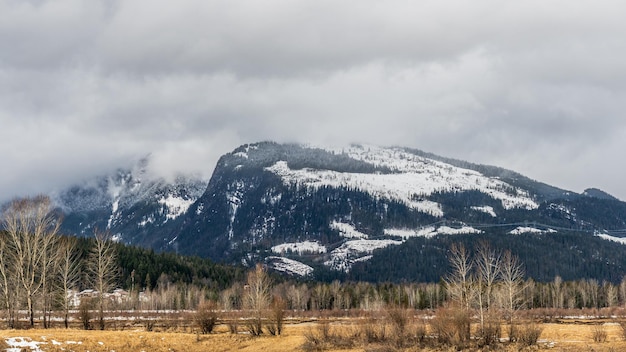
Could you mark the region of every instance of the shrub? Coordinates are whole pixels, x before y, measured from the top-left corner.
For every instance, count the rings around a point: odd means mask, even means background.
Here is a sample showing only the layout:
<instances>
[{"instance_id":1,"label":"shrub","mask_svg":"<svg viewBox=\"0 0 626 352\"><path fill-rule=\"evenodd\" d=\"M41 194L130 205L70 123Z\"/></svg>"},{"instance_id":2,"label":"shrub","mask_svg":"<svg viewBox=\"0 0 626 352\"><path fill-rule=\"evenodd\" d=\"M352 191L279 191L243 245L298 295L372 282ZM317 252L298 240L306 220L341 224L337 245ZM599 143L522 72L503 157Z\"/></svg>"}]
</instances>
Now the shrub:
<instances>
[{"instance_id":1,"label":"shrub","mask_svg":"<svg viewBox=\"0 0 626 352\"><path fill-rule=\"evenodd\" d=\"M499 342L501 335L501 328L500 321L495 318L490 317L485 323L479 337L480 339L480 344L483 346L489 346L495 343Z\"/></svg>"},{"instance_id":2,"label":"shrub","mask_svg":"<svg viewBox=\"0 0 626 352\"><path fill-rule=\"evenodd\" d=\"M212 332L215 325L216 325L218 318L216 310L217 307L215 302L211 301L207 301L200 304L197 309L195 315L194 319L195 323L199 330L203 334L208 334Z\"/></svg>"},{"instance_id":3,"label":"shrub","mask_svg":"<svg viewBox=\"0 0 626 352\"><path fill-rule=\"evenodd\" d=\"M280 297L276 297L272 303L269 313L269 322L266 326L266 328L271 335L281 335L284 321L285 313L286 302Z\"/></svg>"},{"instance_id":4,"label":"shrub","mask_svg":"<svg viewBox=\"0 0 626 352\"><path fill-rule=\"evenodd\" d=\"M387 308L386 312L387 316L393 327L397 335L404 335L406 328L408 320L408 313L406 309L398 308Z\"/></svg>"},{"instance_id":5,"label":"shrub","mask_svg":"<svg viewBox=\"0 0 626 352\"><path fill-rule=\"evenodd\" d=\"M431 321L431 327L439 343L449 345L453 345L460 348L464 347L466 343L470 340L470 327L471 319L468 311L458 308L444 308L437 311L434 318Z\"/></svg>"},{"instance_id":6,"label":"shrub","mask_svg":"<svg viewBox=\"0 0 626 352\"><path fill-rule=\"evenodd\" d=\"M536 344L542 332L542 328L538 327L536 324L532 323L522 328L518 329L518 340L521 345L526 346L531 346Z\"/></svg>"},{"instance_id":7,"label":"shrub","mask_svg":"<svg viewBox=\"0 0 626 352\"><path fill-rule=\"evenodd\" d=\"M427 334L426 326L423 321L421 321L415 325L414 331L415 341L418 343L422 343L425 341Z\"/></svg>"},{"instance_id":8,"label":"shrub","mask_svg":"<svg viewBox=\"0 0 626 352\"><path fill-rule=\"evenodd\" d=\"M263 322L261 317L255 317L246 321L246 327L249 333L253 336L259 336L263 334L262 324Z\"/></svg>"},{"instance_id":9,"label":"shrub","mask_svg":"<svg viewBox=\"0 0 626 352\"><path fill-rule=\"evenodd\" d=\"M374 318L369 318L366 322L361 325L361 331L360 335L364 338L366 344L367 343L383 342L387 340L386 325L383 320L378 320Z\"/></svg>"},{"instance_id":10,"label":"shrub","mask_svg":"<svg viewBox=\"0 0 626 352\"><path fill-rule=\"evenodd\" d=\"M82 297L78 309L78 316L84 330L92 330L91 318L92 319L91 309L93 308L93 302L92 298Z\"/></svg>"},{"instance_id":11,"label":"shrub","mask_svg":"<svg viewBox=\"0 0 626 352\"><path fill-rule=\"evenodd\" d=\"M607 332L603 325L595 325L594 328L592 335L593 341L596 342L602 343L606 342L607 338Z\"/></svg>"},{"instance_id":12,"label":"shrub","mask_svg":"<svg viewBox=\"0 0 626 352\"><path fill-rule=\"evenodd\" d=\"M229 332L232 334L237 334L238 332L238 322L235 320L228 322L228 324Z\"/></svg>"},{"instance_id":13,"label":"shrub","mask_svg":"<svg viewBox=\"0 0 626 352\"><path fill-rule=\"evenodd\" d=\"M154 320L150 319L146 320L145 319L144 324L145 329L147 332L151 332L154 330L155 322Z\"/></svg>"},{"instance_id":14,"label":"shrub","mask_svg":"<svg viewBox=\"0 0 626 352\"><path fill-rule=\"evenodd\" d=\"M332 330L328 321L324 319L318 322L315 331L309 330L305 335L305 342L301 347L305 352L316 351L321 351L329 349L349 349L354 346L354 342L357 338L359 334L340 334Z\"/></svg>"}]
</instances>

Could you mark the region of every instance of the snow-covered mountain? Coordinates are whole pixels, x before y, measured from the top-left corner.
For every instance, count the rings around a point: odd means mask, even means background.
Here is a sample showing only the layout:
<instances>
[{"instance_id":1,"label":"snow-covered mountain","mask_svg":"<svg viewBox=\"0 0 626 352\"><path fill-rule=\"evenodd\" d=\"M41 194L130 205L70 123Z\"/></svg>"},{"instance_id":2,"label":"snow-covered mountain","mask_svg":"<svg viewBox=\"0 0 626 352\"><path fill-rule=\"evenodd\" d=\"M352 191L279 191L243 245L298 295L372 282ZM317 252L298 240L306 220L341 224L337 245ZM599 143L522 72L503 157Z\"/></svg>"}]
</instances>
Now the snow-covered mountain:
<instances>
[{"instance_id":1,"label":"snow-covered mountain","mask_svg":"<svg viewBox=\"0 0 626 352\"><path fill-rule=\"evenodd\" d=\"M412 149L396 147L388 148L356 145L341 149L263 142L240 147L220 158L210 182L191 177L181 177L174 182L146 178L146 160L131 170L122 170L57 194L55 198L66 214L64 227L67 232L86 235L96 227L109 230L121 241L167 251L211 257L215 260L251 264L261 261L280 272L322 278L344 278L369 279L389 265L387 280L406 279L437 279L446 269L446 249L451 241L472 241L481 238L515 251L521 257L532 248L549 251L554 241L566 242L576 237L576 244L557 249L570 256L580 256L576 249L584 240L588 248L598 248L595 254L580 260L587 267L594 268L594 259L626 275L626 261L615 257L623 251L620 230L626 228L626 204L599 190L588 190L582 195L535 181L509 170L445 158ZM568 263L568 268L549 268L550 274L539 266L528 271L534 275L553 275L555 270L563 277L576 270L576 265ZM419 257L431 266L419 267ZM412 251L409 257L393 255Z\"/></svg>"},{"instance_id":2,"label":"snow-covered mountain","mask_svg":"<svg viewBox=\"0 0 626 352\"><path fill-rule=\"evenodd\" d=\"M62 225L64 231L78 235L89 236L95 231L109 231L115 239L125 243L157 248L165 246L175 240L177 225L190 206L205 192L207 181L199 177L181 175L174 180L169 182L162 178L150 176L146 171L150 159L146 158L139 161L134 167L127 169L119 169L114 172L52 194L52 198L56 205L66 214Z\"/></svg>"}]
</instances>

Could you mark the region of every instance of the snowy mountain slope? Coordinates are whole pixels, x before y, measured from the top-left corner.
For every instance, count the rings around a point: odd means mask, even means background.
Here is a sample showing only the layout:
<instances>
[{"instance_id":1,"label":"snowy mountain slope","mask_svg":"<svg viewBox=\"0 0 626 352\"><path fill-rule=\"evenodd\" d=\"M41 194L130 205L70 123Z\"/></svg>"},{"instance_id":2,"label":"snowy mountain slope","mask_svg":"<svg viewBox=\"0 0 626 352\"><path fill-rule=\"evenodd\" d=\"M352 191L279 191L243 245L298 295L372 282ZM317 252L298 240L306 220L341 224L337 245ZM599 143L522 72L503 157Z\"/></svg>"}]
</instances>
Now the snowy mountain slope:
<instances>
[{"instance_id":1,"label":"snowy mountain slope","mask_svg":"<svg viewBox=\"0 0 626 352\"><path fill-rule=\"evenodd\" d=\"M144 159L132 168L119 170L109 175L86 181L67 190L55 193L51 196L55 203L66 215L62 224L64 232L88 237L95 230L111 232L117 239L126 243L153 246L160 242L170 242L173 238L169 238L177 221L204 192L206 188L206 181L197 177L179 176L171 183L162 178L151 177L145 170L150 160Z\"/></svg>"},{"instance_id":2,"label":"snowy mountain slope","mask_svg":"<svg viewBox=\"0 0 626 352\"><path fill-rule=\"evenodd\" d=\"M536 209L539 205L530 197L528 192L497 179L487 177L476 171L465 169L422 157L394 148L383 148L354 146L341 152L352 158L380 168L391 170L389 174L373 173L355 173L326 170L305 169L295 170L291 169L286 161L279 161L265 169L281 177L285 184L316 188L327 186L336 188L351 186L369 194L373 197L399 201L416 210L439 217L444 215L439 204L421 198L429 196L436 192L460 192L474 190L484 193L501 202L505 209L519 208Z\"/></svg>"},{"instance_id":3,"label":"snowy mountain slope","mask_svg":"<svg viewBox=\"0 0 626 352\"><path fill-rule=\"evenodd\" d=\"M96 228L109 230L125 242L167 251L211 257L215 260L249 265L262 262L278 271L327 279L342 278L367 278L385 266L407 271L415 255L428 265L414 264L415 276L430 270L434 275L446 269L445 250L451 241L474 241L486 238L499 243L525 241L523 246L534 246L534 253L556 249L544 247L550 238L573 238L577 241L601 241L600 247L609 251L619 243L622 233L614 231L626 228L626 204L599 192L578 194L540 183L508 170L440 157L407 148L387 148L356 145L341 149L263 142L240 147L221 157L209 182L193 177L181 177L174 182L150 178L145 173L147 160L128 170L121 170L59 193L54 197L66 214L64 228L69 234L88 235ZM390 270L388 280L394 280L404 274ZM570 244L565 250L574 253L579 244ZM409 248L416 253L398 256ZM429 252L433 259L419 257Z\"/></svg>"}]
</instances>

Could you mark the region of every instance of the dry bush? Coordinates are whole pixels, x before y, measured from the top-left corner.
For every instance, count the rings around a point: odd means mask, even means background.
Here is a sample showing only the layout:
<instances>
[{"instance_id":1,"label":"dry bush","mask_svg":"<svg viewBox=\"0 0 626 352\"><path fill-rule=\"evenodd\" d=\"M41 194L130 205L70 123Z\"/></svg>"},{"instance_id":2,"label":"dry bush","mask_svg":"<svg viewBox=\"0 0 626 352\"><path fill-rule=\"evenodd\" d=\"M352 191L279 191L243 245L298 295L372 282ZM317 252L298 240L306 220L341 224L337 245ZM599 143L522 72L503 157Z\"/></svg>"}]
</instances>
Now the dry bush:
<instances>
[{"instance_id":1,"label":"dry bush","mask_svg":"<svg viewBox=\"0 0 626 352\"><path fill-rule=\"evenodd\" d=\"M330 327L328 321L324 321L317 324L317 330L315 333L312 329L305 333L305 343L302 345L302 349L306 352L315 351L322 351L329 348Z\"/></svg>"},{"instance_id":2,"label":"dry bush","mask_svg":"<svg viewBox=\"0 0 626 352\"><path fill-rule=\"evenodd\" d=\"M501 335L501 325L499 320L494 317L490 317L485 323L482 330L479 334L479 341L481 346L490 346L494 344L499 342Z\"/></svg>"},{"instance_id":3,"label":"dry bush","mask_svg":"<svg viewBox=\"0 0 626 352\"><path fill-rule=\"evenodd\" d=\"M595 325L592 334L593 341L598 343L602 343L606 342L607 338L607 332L604 326L605 325L600 324L599 325Z\"/></svg>"},{"instance_id":4,"label":"dry bush","mask_svg":"<svg viewBox=\"0 0 626 352\"><path fill-rule=\"evenodd\" d=\"M470 340L470 327L471 319L468 311L458 308L443 308L436 311L435 317L431 321L431 328L439 343L446 345L452 345L462 349Z\"/></svg>"},{"instance_id":5,"label":"dry bush","mask_svg":"<svg viewBox=\"0 0 626 352\"><path fill-rule=\"evenodd\" d=\"M387 329L386 322L381 319L377 319L370 317L360 326L361 330L359 334L364 340L366 344L372 343L376 343L385 342L387 339Z\"/></svg>"},{"instance_id":6,"label":"dry bush","mask_svg":"<svg viewBox=\"0 0 626 352\"><path fill-rule=\"evenodd\" d=\"M269 322L266 324L266 328L271 335L281 335L283 326L285 315L286 302L280 297L276 297L272 303L269 311L268 318Z\"/></svg>"},{"instance_id":7,"label":"dry bush","mask_svg":"<svg viewBox=\"0 0 626 352\"><path fill-rule=\"evenodd\" d=\"M424 342L427 336L427 330L426 325L423 321L419 321L421 322L416 323L413 329L415 342L420 344Z\"/></svg>"},{"instance_id":8,"label":"dry bush","mask_svg":"<svg viewBox=\"0 0 626 352\"><path fill-rule=\"evenodd\" d=\"M529 323L531 324L526 325L522 328L518 329L518 341L521 345L526 346L531 346L536 344L542 332L542 328L533 323Z\"/></svg>"},{"instance_id":9,"label":"dry bush","mask_svg":"<svg viewBox=\"0 0 626 352\"><path fill-rule=\"evenodd\" d=\"M349 349L354 347L354 341L358 340L359 333L357 332L351 334L345 332L342 334L332 329L331 329L329 321L324 319L319 321L315 330L309 330L305 335L305 342L301 347L305 352L318 351L323 351L329 349Z\"/></svg>"},{"instance_id":10,"label":"dry bush","mask_svg":"<svg viewBox=\"0 0 626 352\"><path fill-rule=\"evenodd\" d=\"M92 326L91 322L92 316L91 310L93 307L93 300L89 298L84 297L80 301L78 308L78 317L81 323L82 328L85 330L91 330Z\"/></svg>"},{"instance_id":11,"label":"dry bush","mask_svg":"<svg viewBox=\"0 0 626 352\"><path fill-rule=\"evenodd\" d=\"M144 321L144 327L147 332L152 332L154 329L155 324L155 320L149 319L148 319Z\"/></svg>"},{"instance_id":12,"label":"dry bush","mask_svg":"<svg viewBox=\"0 0 626 352\"><path fill-rule=\"evenodd\" d=\"M246 322L246 328L249 333L253 336L259 336L263 334L263 330L262 325L263 325L263 321L261 317L253 317L255 318L247 319Z\"/></svg>"},{"instance_id":13,"label":"dry bush","mask_svg":"<svg viewBox=\"0 0 626 352\"><path fill-rule=\"evenodd\" d=\"M395 307L390 307L386 309L387 317L395 331L394 332L399 335L404 335L409 318L408 310L404 309Z\"/></svg>"},{"instance_id":14,"label":"dry bush","mask_svg":"<svg viewBox=\"0 0 626 352\"><path fill-rule=\"evenodd\" d=\"M235 312L225 312L222 316L222 320L227 326L231 334L237 334L239 331L239 322L240 316Z\"/></svg>"},{"instance_id":15,"label":"dry bush","mask_svg":"<svg viewBox=\"0 0 626 352\"><path fill-rule=\"evenodd\" d=\"M213 301L207 301L200 304L197 309L194 317L194 321L196 325L199 329L202 334L207 334L211 333L218 320L217 310L217 304Z\"/></svg>"},{"instance_id":16,"label":"dry bush","mask_svg":"<svg viewBox=\"0 0 626 352\"><path fill-rule=\"evenodd\" d=\"M386 316L392 330L390 332L386 337L389 341L388 342L398 348L406 347L417 344L421 344L424 342L426 335L426 325L422 322L415 324L409 324L411 320L410 317L409 310L395 307L386 308Z\"/></svg>"},{"instance_id":17,"label":"dry bush","mask_svg":"<svg viewBox=\"0 0 626 352\"><path fill-rule=\"evenodd\" d=\"M519 339L519 328L518 326L514 324L510 324L508 327L508 334L509 342L514 343L512 342L517 342Z\"/></svg>"},{"instance_id":18,"label":"dry bush","mask_svg":"<svg viewBox=\"0 0 626 352\"><path fill-rule=\"evenodd\" d=\"M238 322L235 320L231 321L229 321L227 325L231 334L237 334L238 332Z\"/></svg>"}]
</instances>

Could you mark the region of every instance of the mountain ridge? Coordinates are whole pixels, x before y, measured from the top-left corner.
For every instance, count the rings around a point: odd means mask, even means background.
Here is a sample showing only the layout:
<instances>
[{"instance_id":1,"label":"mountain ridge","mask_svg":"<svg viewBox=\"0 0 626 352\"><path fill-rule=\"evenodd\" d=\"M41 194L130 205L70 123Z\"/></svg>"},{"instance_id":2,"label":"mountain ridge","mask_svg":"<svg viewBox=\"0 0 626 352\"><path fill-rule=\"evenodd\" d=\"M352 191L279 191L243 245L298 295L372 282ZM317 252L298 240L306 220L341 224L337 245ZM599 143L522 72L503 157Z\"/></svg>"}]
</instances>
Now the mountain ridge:
<instances>
[{"instance_id":1,"label":"mountain ridge","mask_svg":"<svg viewBox=\"0 0 626 352\"><path fill-rule=\"evenodd\" d=\"M483 237L506 248L506 243L517 243L521 254L527 246L536 246L547 253L550 249L541 244L547 238L592 243L599 249L595 256L610 261L615 272L626 274L626 265L618 256L623 250L622 229L626 228L626 204L604 192L591 190L580 194L542 183L506 169L438 156L412 148L353 145L341 148L260 142L240 146L220 158L209 181L185 177L173 182L142 179L146 164L133 171L123 170L93 182L93 188L77 186L62 192L60 208L66 210L65 233L85 236L96 227L110 230L119 241L164 251L203 256L219 261L252 265L259 261L278 271L322 279L347 279L366 278L389 281L431 278L445 271L447 251L434 249L443 248L452 240L473 241ZM395 258L393 252L405 252L409 247L416 253L428 253L432 258L422 258L425 263L438 263L432 275L422 275L417 268L412 275L373 275L389 262L402 269L402 258ZM547 271L538 265L528 274L547 279ZM574 275L574 270L563 268L556 271ZM571 244L566 253L576 253ZM381 256L391 258L380 264ZM574 268L573 263L557 264Z\"/></svg>"}]
</instances>

